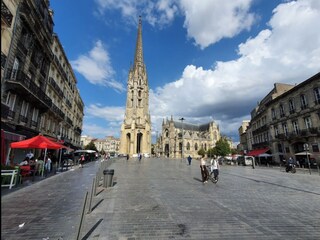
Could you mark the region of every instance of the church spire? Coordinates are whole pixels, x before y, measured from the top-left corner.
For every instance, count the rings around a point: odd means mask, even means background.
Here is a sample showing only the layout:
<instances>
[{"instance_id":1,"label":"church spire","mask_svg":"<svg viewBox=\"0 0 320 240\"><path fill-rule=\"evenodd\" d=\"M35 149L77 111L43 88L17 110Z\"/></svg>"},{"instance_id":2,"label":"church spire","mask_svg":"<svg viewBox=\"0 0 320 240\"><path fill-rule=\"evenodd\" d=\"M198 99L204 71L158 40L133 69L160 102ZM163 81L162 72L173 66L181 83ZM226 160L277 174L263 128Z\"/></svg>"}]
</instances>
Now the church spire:
<instances>
[{"instance_id":1,"label":"church spire","mask_svg":"<svg viewBox=\"0 0 320 240\"><path fill-rule=\"evenodd\" d=\"M142 40L142 23L141 16L139 16L138 32L137 37L136 47L134 63L134 68L137 68L139 66L143 66L143 57Z\"/></svg>"}]
</instances>

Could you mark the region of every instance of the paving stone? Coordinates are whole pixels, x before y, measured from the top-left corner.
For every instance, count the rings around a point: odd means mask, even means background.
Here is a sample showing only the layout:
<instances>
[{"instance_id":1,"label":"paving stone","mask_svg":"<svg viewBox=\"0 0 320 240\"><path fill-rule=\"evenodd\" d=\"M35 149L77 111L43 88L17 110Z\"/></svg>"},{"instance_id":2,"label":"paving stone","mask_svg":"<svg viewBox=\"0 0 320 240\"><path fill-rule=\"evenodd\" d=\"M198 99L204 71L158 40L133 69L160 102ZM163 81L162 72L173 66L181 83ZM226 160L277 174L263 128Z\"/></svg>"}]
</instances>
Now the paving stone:
<instances>
[{"instance_id":1,"label":"paving stone","mask_svg":"<svg viewBox=\"0 0 320 240\"><path fill-rule=\"evenodd\" d=\"M85 214L81 235L84 239L102 240L107 239L127 240L150 239L302 239L320 239L320 176L316 174L309 175L304 173L288 174L277 168L267 168L259 167L253 168L238 166L222 166L219 183L215 184L209 182L205 184L201 183L200 169L197 160L189 166L179 160L152 158L146 158L140 163L134 159L127 161L123 159L115 159L109 167L115 170L113 187L105 189L100 185L96 191L100 193L92 198L92 210L90 214ZM1 239L47 239L67 240L76 239L85 193L91 193L91 185L100 165L99 161L87 163L83 169L75 168L71 171L61 173L2 196L1 227ZM20 223L25 223L24 227L18 228Z\"/></svg>"}]
</instances>

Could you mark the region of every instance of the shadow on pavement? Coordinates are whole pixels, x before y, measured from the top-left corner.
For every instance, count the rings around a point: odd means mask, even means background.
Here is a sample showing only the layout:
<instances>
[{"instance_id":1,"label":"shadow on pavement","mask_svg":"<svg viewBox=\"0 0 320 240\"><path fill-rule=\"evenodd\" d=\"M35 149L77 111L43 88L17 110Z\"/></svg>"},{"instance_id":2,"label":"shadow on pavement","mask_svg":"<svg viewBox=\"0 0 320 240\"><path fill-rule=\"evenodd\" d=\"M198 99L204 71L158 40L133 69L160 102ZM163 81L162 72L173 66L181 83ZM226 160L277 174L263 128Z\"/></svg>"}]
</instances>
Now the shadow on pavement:
<instances>
[{"instance_id":1,"label":"shadow on pavement","mask_svg":"<svg viewBox=\"0 0 320 240\"><path fill-rule=\"evenodd\" d=\"M88 232L82 239L83 240L89 239L90 236L93 232L103 220L104 219L100 219Z\"/></svg>"}]
</instances>

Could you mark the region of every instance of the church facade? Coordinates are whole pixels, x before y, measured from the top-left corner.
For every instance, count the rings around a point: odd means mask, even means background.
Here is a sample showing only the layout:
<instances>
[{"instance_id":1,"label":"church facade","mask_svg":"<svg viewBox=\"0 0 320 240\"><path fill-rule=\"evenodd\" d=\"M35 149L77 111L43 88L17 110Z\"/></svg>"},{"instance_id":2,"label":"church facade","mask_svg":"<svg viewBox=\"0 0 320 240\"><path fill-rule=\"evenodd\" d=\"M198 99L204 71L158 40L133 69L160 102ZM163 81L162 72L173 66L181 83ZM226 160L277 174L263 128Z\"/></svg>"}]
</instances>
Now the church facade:
<instances>
[{"instance_id":1,"label":"church facade","mask_svg":"<svg viewBox=\"0 0 320 240\"><path fill-rule=\"evenodd\" d=\"M158 139L155 147L155 151L156 155L160 156L164 156L170 158L185 158L189 156L189 155L193 158L199 157L198 152L201 148L206 151L211 148L215 147L216 143L221 137L219 127L214 121L207 123L199 125L192 124L180 121L176 121L171 117L170 121L167 119L163 121L162 126L162 131L161 135Z\"/></svg>"},{"instance_id":2,"label":"church facade","mask_svg":"<svg viewBox=\"0 0 320 240\"><path fill-rule=\"evenodd\" d=\"M142 22L140 17L139 19L138 30L135 54L134 62L129 71L127 87L127 96L125 116L121 127L120 146L119 153L127 155L127 153L130 157L135 156L139 153L144 154L151 154L151 120L149 110L149 91L147 74L145 65L143 59L142 36Z\"/></svg>"}]
</instances>

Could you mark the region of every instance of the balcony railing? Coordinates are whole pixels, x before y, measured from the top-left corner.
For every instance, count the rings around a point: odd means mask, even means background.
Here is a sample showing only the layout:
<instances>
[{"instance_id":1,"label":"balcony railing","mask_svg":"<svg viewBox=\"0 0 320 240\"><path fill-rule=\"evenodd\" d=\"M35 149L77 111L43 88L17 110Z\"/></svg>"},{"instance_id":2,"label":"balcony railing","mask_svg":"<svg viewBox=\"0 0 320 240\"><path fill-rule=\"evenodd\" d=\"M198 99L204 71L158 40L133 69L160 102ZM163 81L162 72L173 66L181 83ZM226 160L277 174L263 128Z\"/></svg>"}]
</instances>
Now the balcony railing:
<instances>
[{"instance_id":1,"label":"balcony railing","mask_svg":"<svg viewBox=\"0 0 320 240\"><path fill-rule=\"evenodd\" d=\"M29 122L28 121L28 118L22 115L19 116L19 121L25 123Z\"/></svg>"},{"instance_id":2,"label":"balcony railing","mask_svg":"<svg viewBox=\"0 0 320 240\"><path fill-rule=\"evenodd\" d=\"M51 84L51 86L55 89L59 96L63 97L63 91L61 89L52 77L49 77L49 84Z\"/></svg>"},{"instance_id":3,"label":"balcony railing","mask_svg":"<svg viewBox=\"0 0 320 240\"><path fill-rule=\"evenodd\" d=\"M71 102L67 99L65 99L66 104L71 108L72 108L72 106Z\"/></svg>"},{"instance_id":4,"label":"balcony railing","mask_svg":"<svg viewBox=\"0 0 320 240\"><path fill-rule=\"evenodd\" d=\"M5 119L13 119L15 115L15 112L11 110L10 110L9 106L6 105L2 103L1 106L1 117Z\"/></svg>"},{"instance_id":5,"label":"balcony railing","mask_svg":"<svg viewBox=\"0 0 320 240\"><path fill-rule=\"evenodd\" d=\"M71 125L72 126L73 125L72 120L68 117L65 118L65 119L67 123Z\"/></svg>"},{"instance_id":6,"label":"balcony railing","mask_svg":"<svg viewBox=\"0 0 320 240\"><path fill-rule=\"evenodd\" d=\"M9 9L8 8L2 0L1 2L1 19L2 17L4 21L8 27L11 27L13 16Z\"/></svg>"},{"instance_id":7,"label":"balcony railing","mask_svg":"<svg viewBox=\"0 0 320 240\"><path fill-rule=\"evenodd\" d=\"M53 103L52 102L52 107L51 108L52 112L53 112L59 116L60 116L61 119L64 119L65 118L65 114Z\"/></svg>"},{"instance_id":8,"label":"balcony railing","mask_svg":"<svg viewBox=\"0 0 320 240\"><path fill-rule=\"evenodd\" d=\"M46 105L47 108L50 108L52 105L52 100L46 95L44 91L33 82L23 71L19 70L14 70L10 69L7 73L6 77L7 81L14 84L18 84L23 87L23 92L27 91L30 95L34 96L34 98L39 100Z\"/></svg>"},{"instance_id":9,"label":"balcony railing","mask_svg":"<svg viewBox=\"0 0 320 240\"><path fill-rule=\"evenodd\" d=\"M4 68L6 63L7 57L2 51L1 53L1 68Z\"/></svg>"},{"instance_id":10,"label":"balcony railing","mask_svg":"<svg viewBox=\"0 0 320 240\"><path fill-rule=\"evenodd\" d=\"M306 104L302 105L301 106L302 111L303 110L308 108L308 105Z\"/></svg>"},{"instance_id":11,"label":"balcony railing","mask_svg":"<svg viewBox=\"0 0 320 240\"><path fill-rule=\"evenodd\" d=\"M82 131L83 130L79 127L75 127L77 128L74 128L74 131L80 135L81 135Z\"/></svg>"},{"instance_id":12,"label":"balcony railing","mask_svg":"<svg viewBox=\"0 0 320 240\"><path fill-rule=\"evenodd\" d=\"M291 114L295 113L295 109L290 109L289 113L290 111L290 115Z\"/></svg>"}]
</instances>

